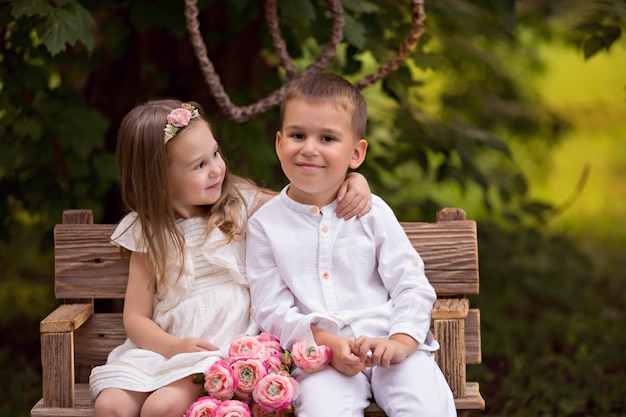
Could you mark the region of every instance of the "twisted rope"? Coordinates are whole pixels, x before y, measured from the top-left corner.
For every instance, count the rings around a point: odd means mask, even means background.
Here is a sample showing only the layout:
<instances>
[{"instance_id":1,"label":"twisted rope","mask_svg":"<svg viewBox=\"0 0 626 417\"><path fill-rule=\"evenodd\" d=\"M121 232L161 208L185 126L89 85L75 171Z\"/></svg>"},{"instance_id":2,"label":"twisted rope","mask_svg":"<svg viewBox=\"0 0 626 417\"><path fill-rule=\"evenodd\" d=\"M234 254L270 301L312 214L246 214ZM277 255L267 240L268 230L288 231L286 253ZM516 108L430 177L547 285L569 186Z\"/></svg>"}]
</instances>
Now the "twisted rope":
<instances>
[{"instance_id":1,"label":"twisted rope","mask_svg":"<svg viewBox=\"0 0 626 417\"><path fill-rule=\"evenodd\" d=\"M289 83L276 90L263 99L244 107L235 106L231 101L223 86L212 62L208 57L206 45L200 32L200 25L198 19L199 11L197 5L197 0L185 0L185 16L190 40L205 81L209 87L219 108L233 121L242 123L257 115L265 112L272 107L279 105L283 98ZM409 32L393 59L380 67L374 72L355 83L357 88L362 89L373 84L398 68L399 64L406 58L412 49L416 47L423 32L423 23L426 17L423 6L423 0L412 0L412 24ZM345 24L342 6L340 0L327 0L327 6L333 16L330 39L319 57L303 71L303 75L318 72L325 68L336 53L337 46L343 38L343 28ZM292 80L300 76L288 54L285 42L280 31L276 0L267 0L265 7L265 18L274 47L279 55L281 64L286 71L287 77Z\"/></svg>"},{"instance_id":2,"label":"twisted rope","mask_svg":"<svg viewBox=\"0 0 626 417\"><path fill-rule=\"evenodd\" d=\"M408 34L405 38L394 58L379 68L379 69L355 83L356 88L362 89L373 84L390 73L398 69L399 64L406 59L411 50L417 46L424 31L424 23L426 16L424 9L424 0L411 0L411 26Z\"/></svg>"}]
</instances>

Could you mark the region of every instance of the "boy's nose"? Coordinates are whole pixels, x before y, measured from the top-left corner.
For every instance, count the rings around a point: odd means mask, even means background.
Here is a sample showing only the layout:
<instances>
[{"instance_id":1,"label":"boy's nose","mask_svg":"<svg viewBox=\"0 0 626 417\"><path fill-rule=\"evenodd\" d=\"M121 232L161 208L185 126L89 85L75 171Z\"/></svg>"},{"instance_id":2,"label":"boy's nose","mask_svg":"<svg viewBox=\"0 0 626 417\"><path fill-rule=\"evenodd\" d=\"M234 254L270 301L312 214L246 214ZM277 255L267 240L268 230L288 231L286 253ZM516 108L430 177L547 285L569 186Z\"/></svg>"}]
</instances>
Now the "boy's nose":
<instances>
[{"instance_id":1,"label":"boy's nose","mask_svg":"<svg viewBox=\"0 0 626 417\"><path fill-rule=\"evenodd\" d=\"M317 151L316 141L312 138L308 138L308 139L304 141L302 148L302 154L307 155L312 155L316 153Z\"/></svg>"}]
</instances>

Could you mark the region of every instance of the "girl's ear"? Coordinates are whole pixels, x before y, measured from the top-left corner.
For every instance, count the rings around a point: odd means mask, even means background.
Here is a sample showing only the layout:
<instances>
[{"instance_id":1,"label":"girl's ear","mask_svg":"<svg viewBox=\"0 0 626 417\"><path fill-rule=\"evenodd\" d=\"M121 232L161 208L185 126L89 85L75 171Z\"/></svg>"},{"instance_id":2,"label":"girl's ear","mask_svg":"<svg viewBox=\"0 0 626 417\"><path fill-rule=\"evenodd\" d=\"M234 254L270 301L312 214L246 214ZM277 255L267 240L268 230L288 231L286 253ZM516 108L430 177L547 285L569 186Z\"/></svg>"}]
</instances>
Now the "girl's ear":
<instances>
[{"instance_id":1,"label":"girl's ear","mask_svg":"<svg viewBox=\"0 0 626 417\"><path fill-rule=\"evenodd\" d=\"M281 157L280 144L282 138L281 137L281 131L277 131L276 133L275 142L275 151L277 156L280 162Z\"/></svg>"},{"instance_id":2,"label":"girl's ear","mask_svg":"<svg viewBox=\"0 0 626 417\"><path fill-rule=\"evenodd\" d=\"M349 166L350 168L355 169L361 165L365 158L366 152L368 146L368 142L364 139L359 139L357 143L354 148Z\"/></svg>"}]
</instances>

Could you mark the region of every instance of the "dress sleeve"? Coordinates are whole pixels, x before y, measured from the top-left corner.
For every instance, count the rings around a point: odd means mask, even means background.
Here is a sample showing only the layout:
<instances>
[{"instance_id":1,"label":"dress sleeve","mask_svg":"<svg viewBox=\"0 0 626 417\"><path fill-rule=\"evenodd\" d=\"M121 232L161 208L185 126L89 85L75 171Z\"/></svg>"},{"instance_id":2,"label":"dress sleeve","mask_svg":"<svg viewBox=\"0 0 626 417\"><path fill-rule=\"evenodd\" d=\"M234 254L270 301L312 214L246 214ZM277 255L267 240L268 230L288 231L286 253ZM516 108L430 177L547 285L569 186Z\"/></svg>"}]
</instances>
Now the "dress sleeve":
<instances>
[{"instance_id":1,"label":"dress sleeve","mask_svg":"<svg viewBox=\"0 0 626 417\"><path fill-rule=\"evenodd\" d=\"M246 219L241 219L243 220L242 224L244 224L250 216L256 206L259 202L261 196L261 192L259 190L250 188L244 188L240 191L245 203L246 215Z\"/></svg>"},{"instance_id":2,"label":"dress sleeve","mask_svg":"<svg viewBox=\"0 0 626 417\"><path fill-rule=\"evenodd\" d=\"M146 252L146 246L143 239L141 222L139 220L136 212L131 212L124 217L119 223L111 237L111 242L116 245L127 249L134 252Z\"/></svg>"}]
</instances>

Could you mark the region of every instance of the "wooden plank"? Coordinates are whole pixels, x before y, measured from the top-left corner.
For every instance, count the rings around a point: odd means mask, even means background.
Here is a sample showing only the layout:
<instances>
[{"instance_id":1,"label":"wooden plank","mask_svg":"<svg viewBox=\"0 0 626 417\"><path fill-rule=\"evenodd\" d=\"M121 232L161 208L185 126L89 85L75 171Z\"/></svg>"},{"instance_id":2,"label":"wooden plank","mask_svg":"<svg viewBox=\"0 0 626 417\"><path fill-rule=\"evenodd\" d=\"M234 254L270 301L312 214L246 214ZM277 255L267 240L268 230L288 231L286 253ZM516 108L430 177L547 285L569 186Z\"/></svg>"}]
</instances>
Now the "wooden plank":
<instances>
[{"instance_id":1,"label":"wooden plank","mask_svg":"<svg viewBox=\"0 0 626 417\"><path fill-rule=\"evenodd\" d=\"M478 266L478 253L476 231L476 223L472 221L451 221L436 223L424 223L414 222L402 224L410 241L423 258L425 264L427 277L439 295L472 294L477 294L479 289Z\"/></svg>"},{"instance_id":2,"label":"wooden plank","mask_svg":"<svg viewBox=\"0 0 626 417\"><path fill-rule=\"evenodd\" d=\"M467 317L465 320L465 338L466 360L466 364L478 364L482 363L481 339L480 330L480 309L470 309Z\"/></svg>"},{"instance_id":3,"label":"wooden plank","mask_svg":"<svg viewBox=\"0 0 626 417\"><path fill-rule=\"evenodd\" d=\"M68 224L72 223L77 224L93 224L93 214L92 210L88 209L72 209L68 210L64 210L62 215L62 219L63 223Z\"/></svg>"},{"instance_id":4,"label":"wooden plank","mask_svg":"<svg viewBox=\"0 0 626 417\"><path fill-rule=\"evenodd\" d=\"M55 242L55 294L57 298L124 298L128 272L128 260L123 258L118 247L110 243L110 237L116 225L90 225L60 224L55 226L54 234Z\"/></svg>"},{"instance_id":5,"label":"wooden plank","mask_svg":"<svg viewBox=\"0 0 626 417\"><path fill-rule=\"evenodd\" d=\"M119 248L110 243L110 237L116 225L106 225L62 224L55 227L55 293L57 298L124 298L129 262L121 256ZM402 223L407 235L422 257L425 263L427 277L439 295L478 294L478 269L475 221L454 221L437 223Z\"/></svg>"},{"instance_id":6,"label":"wooden plank","mask_svg":"<svg viewBox=\"0 0 626 417\"><path fill-rule=\"evenodd\" d=\"M31 410L31 417L93 417L93 400L89 392L87 384L76 384L76 405L72 408L45 408L41 399ZM467 396L464 398L455 398L455 402L457 410L484 410L485 406L484 399L480 396L478 383L467 383ZM365 417L385 417L384 413L377 404L373 403L366 410Z\"/></svg>"},{"instance_id":7,"label":"wooden plank","mask_svg":"<svg viewBox=\"0 0 626 417\"><path fill-rule=\"evenodd\" d=\"M126 339L121 313L101 313L95 315L75 332L75 360L77 365L92 366L105 363L108 353ZM480 318L478 309L469 309L465 324L465 352L467 364L481 364L480 329Z\"/></svg>"},{"instance_id":8,"label":"wooden plank","mask_svg":"<svg viewBox=\"0 0 626 417\"><path fill-rule=\"evenodd\" d=\"M466 372L465 353L464 330L464 320L458 319L452 320L437 320L433 322L433 332L436 340L440 343L441 347L435 354L435 359L448 383L455 398L466 396Z\"/></svg>"},{"instance_id":9,"label":"wooden plank","mask_svg":"<svg viewBox=\"0 0 626 417\"><path fill-rule=\"evenodd\" d=\"M122 313L101 313L95 315L75 332L75 360L77 365L90 366L104 364L111 350L125 341L126 335L123 325Z\"/></svg>"},{"instance_id":10,"label":"wooden plank","mask_svg":"<svg viewBox=\"0 0 626 417\"><path fill-rule=\"evenodd\" d=\"M475 382L468 382L466 385L466 396L462 398L455 398L455 402L457 410L485 410L485 402L480 393L479 388L479 384Z\"/></svg>"},{"instance_id":11,"label":"wooden plank","mask_svg":"<svg viewBox=\"0 0 626 417\"><path fill-rule=\"evenodd\" d=\"M40 333L54 333L73 332L85 322L93 313L93 304L64 304L59 306L45 318L40 322Z\"/></svg>"},{"instance_id":12,"label":"wooden plank","mask_svg":"<svg viewBox=\"0 0 626 417\"><path fill-rule=\"evenodd\" d=\"M43 388L43 405L46 407L72 407L75 401L74 382L74 371L73 348L74 344L73 333L47 333L41 335L42 384Z\"/></svg>"},{"instance_id":13,"label":"wooden plank","mask_svg":"<svg viewBox=\"0 0 626 417\"><path fill-rule=\"evenodd\" d=\"M433 307L432 316L432 320L445 319L466 319L469 309L469 300L465 298L454 298L441 298L437 299Z\"/></svg>"},{"instance_id":14,"label":"wooden plank","mask_svg":"<svg viewBox=\"0 0 626 417\"><path fill-rule=\"evenodd\" d=\"M76 402L74 407L48 407L44 405L43 400L40 400L31 410L31 417L93 417L93 399L89 391L88 384L76 384L75 392L76 396Z\"/></svg>"}]
</instances>

